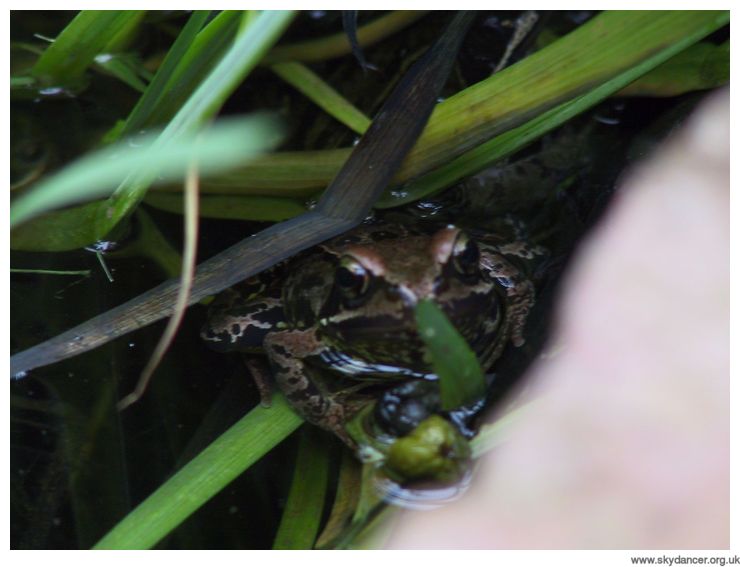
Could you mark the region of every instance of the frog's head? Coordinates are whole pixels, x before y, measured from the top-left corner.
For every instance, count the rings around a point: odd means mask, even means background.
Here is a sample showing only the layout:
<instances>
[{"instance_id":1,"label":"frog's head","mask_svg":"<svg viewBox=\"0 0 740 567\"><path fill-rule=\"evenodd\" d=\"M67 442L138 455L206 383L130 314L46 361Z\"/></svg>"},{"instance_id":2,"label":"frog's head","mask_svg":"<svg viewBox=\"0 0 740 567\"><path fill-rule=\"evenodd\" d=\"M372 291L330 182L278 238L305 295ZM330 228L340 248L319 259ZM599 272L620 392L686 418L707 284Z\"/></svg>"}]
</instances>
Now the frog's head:
<instances>
[{"instance_id":1,"label":"frog's head","mask_svg":"<svg viewBox=\"0 0 740 567\"><path fill-rule=\"evenodd\" d=\"M414 314L415 306L422 300L432 300L439 306L464 337L476 347L484 334L489 340L500 323L501 315L496 286L481 270L480 253L477 243L460 229L450 226L430 235L408 235L402 239L392 238L347 245L338 251L332 294L333 309L322 318L320 323L326 336L343 350L382 362L395 363L400 356L406 364L422 359L422 349Z\"/></svg>"}]
</instances>

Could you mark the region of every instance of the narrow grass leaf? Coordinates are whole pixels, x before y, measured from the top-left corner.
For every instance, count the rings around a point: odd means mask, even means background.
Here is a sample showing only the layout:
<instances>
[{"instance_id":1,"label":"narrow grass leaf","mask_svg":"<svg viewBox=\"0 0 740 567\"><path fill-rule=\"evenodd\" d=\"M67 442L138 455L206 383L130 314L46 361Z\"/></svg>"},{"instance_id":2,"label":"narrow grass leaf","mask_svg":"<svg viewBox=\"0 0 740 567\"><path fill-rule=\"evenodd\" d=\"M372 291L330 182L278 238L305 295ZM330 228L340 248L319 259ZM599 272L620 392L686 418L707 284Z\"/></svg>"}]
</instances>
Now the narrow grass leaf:
<instances>
[{"instance_id":1,"label":"narrow grass leaf","mask_svg":"<svg viewBox=\"0 0 740 567\"><path fill-rule=\"evenodd\" d=\"M288 83L293 86L330 115L357 133L362 134L366 131L371 122L369 118L306 66L295 62L286 62L272 65L271 70Z\"/></svg>"},{"instance_id":2,"label":"narrow grass leaf","mask_svg":"<svg viewBox=\"0 0 740 567\"><path fill-rule=\"evenodd\" d=\"M119 135L124 136L135 133L147 126L152 124L157 117L164 122L168 117L156 112L157 102L163 99L167 91L166 86L178 68L181 68L187 53L198 33L203 26L209 15L210 11L194 11L178 35L148 86L130 113L122 130ZM177 108L172 102L171 107Z\"/></svg>"},{"instance_id":3,"label":"narrow grass leaf","mask_svg":"<svg viewBox=\"0 0 740 567\"><path fill-rule=\"evenodd\" d=\"M300 201L288 198L252 196L224 195L209 195L200 197L200 217L238 220L269 221L280 221L294 217L305 212L306 208ZM144 202L156 208L170 212L177 213L183 213L183 205L182 196L177 193L149 192L146 197Z\"/></svg>"},{"instance_id":4,"label":"narrow grass leaf","mask_svg":"<svg viewBox=\"0 0 740 567\"><path fill-rule=\"evenodd\" d=\"M302 431L290 490L273 545L273 549L288 550L312 549L317 535L322 517L327 488L329 465L329 444L320 436L320 432L312 427L304 427Z\"/></svg>"},{"instance_id":5,"label":"narrow grass leaf","mask_svg":"<svg viewBox=\"0 0 740 567\"><path fill-rule=\"evenodd\" d=\"M32 269L10 268L10 273L31 273L35 274L56 275L76 275L89 276L91 272L90 270L59 270L37 269Z\"/></svg>"},{"instance_id":6,"label":"narrow grass leaf","mask_svg":"<svg viewBox=\"0 0 740 567\"><path fill-rule=\"evenodd\" d=\"M44 180L11 204L11 228L42 213L56 208L106 195L133 171L145 171L163 182L182 178L187 165L196 158L203 171L217 171L223 168L233 166L247 158L276 145L281 137L281 129L277 120L269 115L255 115L247 118L223 120L198 136L192 133L166 145L155 143L156 136L149 136L117 144L87 155L58 173Z\"/></svg>"},{"instance_id":7,"label":"narrow grass leaf","mask_svg":"<svg viewBox=\"0 0 740 567\"><path fill-rule=\"evenodd\" d=\"M295 430L303 421L289 408L283 396L275 395L271 409L257 406L169 479L130 513L95 545L95 549L150 549L200 507Z\"/></svg>"},{"instance_id":8,"label":"narrow grass leaf","mask_svg":"<svg viewBox=\"0 0 740 567\"><path fill-rule=\"evenodd\" d=\"M118 79L129 86L133 89L143 93L146 89L148 81L151 79L151 75L143 66L141 62L132 56L109 54L102 54L95 57L95 66Z\"/></svg>"},{"instance_id":9,"label":"narrow grass leaf","mask_svg":"<svg viewBox=\"0 0 740 567\"><path fill-rule=\"evenodd\" d=\"M315 62L342 56L351 53L351 44L345 32L343 31L336 34L320 38L292 44L281 45L272 49L265 58L264 63L271 64L284 61ZM367 47L391 35L412 24L425 15L426 11L403 11L391 12L357 29L357 39L360 46Z\"/></svg>"},{"instance_id":10,"label":"narrow grass leaf","mask_svg":"<svg viewBox=\"0 0 740 567\"><path fill-rule=\"evenodd\" d=\"M202 80L218 61L233 39L238 21L238 13L231 11L224 11L217 16L207 25L203 27L209 16L210 11L195 11L178 35L147 89L127 118L122 135L132 134L157 124L165 123L173 117Z\"/></svg>"},{"instance_id":11,"label":"narrow grass leaf","mask_svg":"<svg viewBox=\"0 0 740 567\"><path fill-rule=\"evenodd\" d=\"M619 96L659 96L663 97L676 96L692 91L709 89L728 84L730 77L730 46L728 41L720 45L707 42L698 43L681 52L628 86L619 92Z\"/></svg>"},{"instance_id":12,"label":"narrow grass leaf","mask_svg":"<svg viewBox=\"0 0 740 567\"><path fill-rule=\"evenodd\" d=\"M614 11L604 12L544 49L445 100L438 105L417 145L409 154L407 161L413 163L413 167L402 168L400 175L410 179L433 169L489 140L494 136L523 124L532 118L569 100L586 93L630 68L652 58L655 66L704 37L729 21L729 12L711 11ZM658 51L663 57L655 57Z\"/></svg>"},{"instance_id":13,"label":"narrow grass leaf","mask_svg":"<svg viewBox=\"0 0 740 567\"><path fill-rule=\"evenodd\" d=\"M541 114L523 125L512 129L486 142L439 168L419 177L400 187L393 188L378 200L376 207L381 209L398 206L426 197L486 168L501 159L518 151L545 134L618 92L626 86L692 44L698 37L694 35L685 38L599 85L588 92Z\"/></svg>"},{"instance_id":14,"label":"narrow grass leaf","mask_svg":"<svg viewBox=\"0 0 740 567\"><path fill-rule=\"evenodd\" d=\"M109 47L116 47L122 37L130 33L140 22L146 11L83 10L79 13L65 28L40 57L32 69L32 75L37 78L42 85L62 88L77 83L87 68L92 65L96 56L107 51Z\"/></svg>"},{"instance_id":15,"label":"narrow grass leaf","mask_svg":"<svg viewBox=\"0 0 740 567\"><path fill-rule=\"evenodd\" d=\"M167 146L181 136L192 135L217 113L221 106L241 82L258 63L267 51L280 36L295 15L291 11L264 11L259 14L236 40L208 76L195 91L166 127L157 141L157 145ZM98 215L97 227L102 236L115 227L118 222L131 212L144 196L153 179L146 173L141 173L119 187L101 208L102 215Z\"/></svg>"},{"instance_id":16,"label":"narrow grass leaf","mask_svg":"<svg viewBox=\"0 0 740 567\"><path fill-rule=\"evenodd\" d=\"M431 301L425 300L418 303L415 312L419 333L426 346L432 366L439 379L442 409L451 410L473 402L481 398L485 392L485 378L475 355L461 335L447 319L443 312Z\"/></svg>"},{"instance_id":17,"label":"narrow grass leaf","mask_svg":"<svg viewBox=\"0 0 740 567\"><path fill-rule=\"evenodd\" d=\"M350 452L345 450L342 455L334 502L327 522L321 534L316 542L315 547L319 549L332 547L334 542L338 539L349 524L359 500L362 476L362 468L359 462Z\"/></svg>"},{"instance_id":18,"label":"narrow grass leaf","mask_svg":"<svg viewBox=\"0 0 740 567\"><path fill-rule=\"evenodd\" d=\"M729 12L715 11L632 12L604 12L568 35L510 67L460 92L437 105L424 132L405 160L393 181L394 186L402 186L410 180L432 171L499 135L525 124L541 114L588 93L596 87L633 70L632 81L729 22ZM233 172L217 184L223 192L226 185L245 194L272 189L278 193L286 189L292 196L313 194L330 183L350 153L350 147L321 151L268 154Z\"/></svg>"}]
</instances>

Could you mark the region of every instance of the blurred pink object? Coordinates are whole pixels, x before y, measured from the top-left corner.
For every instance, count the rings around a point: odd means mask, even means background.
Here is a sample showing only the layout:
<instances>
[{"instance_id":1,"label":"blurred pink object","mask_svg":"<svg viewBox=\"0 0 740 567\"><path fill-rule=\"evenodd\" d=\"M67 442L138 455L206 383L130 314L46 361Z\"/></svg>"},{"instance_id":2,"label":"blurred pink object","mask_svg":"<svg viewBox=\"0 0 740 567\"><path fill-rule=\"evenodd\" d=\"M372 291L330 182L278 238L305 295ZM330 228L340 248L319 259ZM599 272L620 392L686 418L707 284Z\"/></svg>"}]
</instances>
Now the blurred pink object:
<instances>
[{"instance_id":1,"label":"blurred pink object","mask_svg":"<svg viewBox=\"0 0 740 567\"><path fill-rule=\"evenodd\" d=\"M582 247L563 286L558 329L547 352L558 352L530 369L526 397L536 401L536 409L518 423L508 442L485 458L475 484L460 502L432 512L406 513L389 543L394 548L437 549L453 548L488 549L713 549L729 548L729 90L713 95L679 134L667 142L655 156L630 174L601 224Z\"/></svg>"}]
</instances>

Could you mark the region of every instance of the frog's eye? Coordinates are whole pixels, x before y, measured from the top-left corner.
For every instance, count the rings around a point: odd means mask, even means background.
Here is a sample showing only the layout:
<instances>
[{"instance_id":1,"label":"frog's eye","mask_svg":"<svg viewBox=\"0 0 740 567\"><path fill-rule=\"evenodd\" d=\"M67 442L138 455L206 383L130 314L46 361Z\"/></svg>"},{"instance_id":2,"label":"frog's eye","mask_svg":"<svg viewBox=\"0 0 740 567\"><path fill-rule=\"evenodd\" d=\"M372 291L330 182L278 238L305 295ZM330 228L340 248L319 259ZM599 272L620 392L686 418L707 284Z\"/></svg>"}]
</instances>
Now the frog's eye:
<instances>
[{"instance_id":1,"label":"frog's eye","mask_svg":"<svg viewBox=\"0 0 740 567\"><path fill-rule=\"evenodd\" d=\"M340 264L335 273L335 282L337 286L345 296L350 299L355 299L359 298L367 291L370 282L371 276L367 269L359 262L353 258L349 257L345 257L341 259Z\"/></svg>"},{"instance_id":2,"label":"frog's eye","mask_svg":"<svg viewBox=\"0 0 740 567\"><path fill-rule=\"evenodd\" d=\"M452 255L453 264L457 272L462 275L468 277L476 275L479 271L480 251L475 241L468 238L466 234L460 232L457 237L453 246Z\"/></svg>"}]
</instances>

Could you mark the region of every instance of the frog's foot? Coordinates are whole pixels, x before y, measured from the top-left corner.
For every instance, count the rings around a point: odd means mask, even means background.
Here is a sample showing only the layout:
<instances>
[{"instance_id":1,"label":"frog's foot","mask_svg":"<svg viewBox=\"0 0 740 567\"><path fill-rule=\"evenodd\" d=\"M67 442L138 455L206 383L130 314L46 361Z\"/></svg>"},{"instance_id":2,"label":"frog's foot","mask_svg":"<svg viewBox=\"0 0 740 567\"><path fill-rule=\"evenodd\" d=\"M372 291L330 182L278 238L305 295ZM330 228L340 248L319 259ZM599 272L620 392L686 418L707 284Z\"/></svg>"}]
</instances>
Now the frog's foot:
<instances>
[{"instance_id":1,"label":"frog's foot","mask_svg":"<svg viewBox=\"0 0 740 567\"><path fill-rule=\"evenodd\" d=\"M305 363L304 359L308 357L318 355L324 347L316 338L313 331L288 330L268 335L264 347L274 371L276 382L295 411L309 422L334 433L347 445L354 450L356 445L343 428L351 413L343 402L344 395L332 393L325 383L324 378L318 370Z\"/></svg>"},{"instance_id":2,"label":"frog's foot","mask_svg":"<svg viewBox=\"0 0 740 567\"><path fill-rule=\"evenodd\" d=\"M260 395L260 406L267 408L271 407L272 389L272 379L270 373L269 368L265 363L264 358L260 359L245 354L243 358L245 365L249 371Z\"/></svg>"},{"instance_id":3,"label":"frog's foot","mask_svg":"<svg viewBox=\"0 0 740 567\"><path fill-rule=\"evenodd\" d=\"M345 428L346 423L352 414L348 407L341 401L341 397L336 397L330 394L324 394L320 397L310 395L308 399L301 397L297 400L288 396L289 401L306 420L334 434L353 451L357 449L357 444L348 434Z\"/></svg>"}]
</instances>

